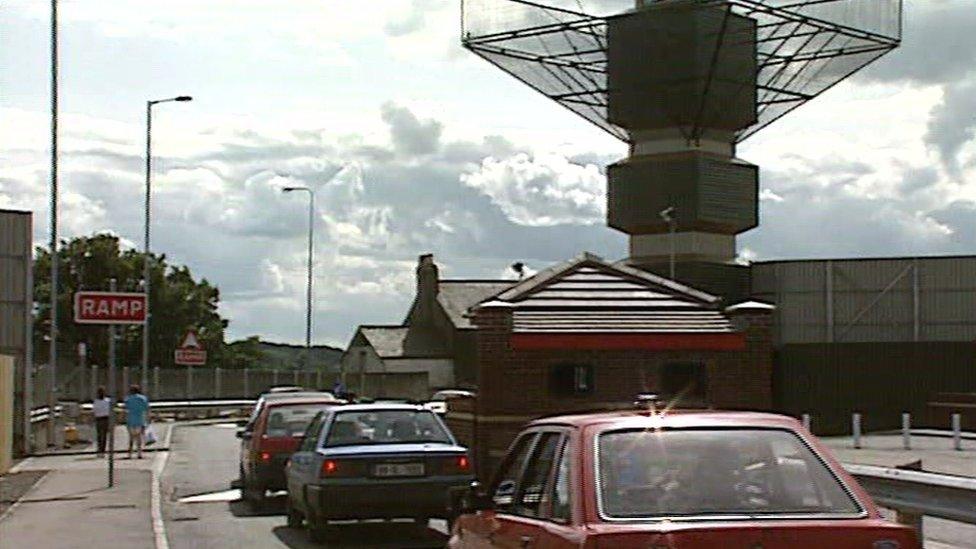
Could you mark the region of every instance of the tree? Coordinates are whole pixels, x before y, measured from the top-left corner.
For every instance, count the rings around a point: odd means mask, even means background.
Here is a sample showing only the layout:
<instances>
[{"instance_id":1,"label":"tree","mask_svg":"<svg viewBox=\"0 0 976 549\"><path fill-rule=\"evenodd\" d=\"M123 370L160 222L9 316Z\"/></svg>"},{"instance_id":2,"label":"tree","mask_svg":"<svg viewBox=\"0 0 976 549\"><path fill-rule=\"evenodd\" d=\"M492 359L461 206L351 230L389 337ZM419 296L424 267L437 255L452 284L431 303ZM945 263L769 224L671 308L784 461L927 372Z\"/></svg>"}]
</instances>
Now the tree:
<instances>
[{"instance_id":1,"label":"tree","mask_svg":"<svg viewBox=\"0 0 976 549\"><path fill-rule=\"evenodd\" d=\"M73 295L76 290L108 290L110 278L116 278L118 291L141 291L144 254L131 249L122 250L118 236L104 233L62 241L59 251L59 364L73 363L78 342L87 343L89 361L96 364L107 365L108 338L105 326L79 325L73 322ZM195 281L188 267L167 265L165 255L151 255L151 289L150 366L170 367L174 365L173 352L187 329L194 328L208 351L208 366L225 366L224 331L229 323L218 314L219 290L205 279ZM39 246L35 252L34 277L34 298L36 303L34 319L34 344L40 361L45 357L50 321L50 251ZM141 366L143 330L141 326L127 326L122 328L117 347L117 365L122 366Z\"/></svg>"}]
</instances>

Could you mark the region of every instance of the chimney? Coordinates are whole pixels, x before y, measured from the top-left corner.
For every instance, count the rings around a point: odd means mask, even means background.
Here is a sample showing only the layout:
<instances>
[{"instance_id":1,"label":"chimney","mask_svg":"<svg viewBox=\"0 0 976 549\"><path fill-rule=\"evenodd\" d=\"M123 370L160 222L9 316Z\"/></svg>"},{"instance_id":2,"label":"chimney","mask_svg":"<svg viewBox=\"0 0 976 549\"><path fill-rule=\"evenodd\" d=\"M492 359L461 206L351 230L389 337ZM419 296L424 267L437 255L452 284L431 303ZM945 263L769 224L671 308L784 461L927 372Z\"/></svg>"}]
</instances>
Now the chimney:
<instances>
[{"instance_id":1,"label":"chimney","mask_svg":"<svg viewBox=\"0 0 976 549\"><path fill-rule=\"evenodd\" d=\"M415 322L422 324L432 322L436 298L439 291L439 270L434 260L433 254L424 254L419 256L418 265L416 270L417 282L417 294L416 298L418 307L416 313Z\"/></svg>"}]
</instances>

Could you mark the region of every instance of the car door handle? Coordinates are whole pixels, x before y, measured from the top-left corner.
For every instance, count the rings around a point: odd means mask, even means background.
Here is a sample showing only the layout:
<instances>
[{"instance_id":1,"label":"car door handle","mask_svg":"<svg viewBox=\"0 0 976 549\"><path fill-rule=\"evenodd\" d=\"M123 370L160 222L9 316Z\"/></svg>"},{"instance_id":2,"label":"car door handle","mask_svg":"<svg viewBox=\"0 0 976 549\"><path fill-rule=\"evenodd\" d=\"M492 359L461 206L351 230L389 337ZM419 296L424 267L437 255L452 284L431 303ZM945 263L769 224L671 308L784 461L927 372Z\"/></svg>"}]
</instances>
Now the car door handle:
<instances>
[{"instance_id":1,"label":"car door handle","mask_svg":"<svg viewBox=\"0 0 976 549\"><path fill-rule=\"evenodd\" d=\"M521 548L524 549L528 549L533 544L535 537L527 535L520 536Z\"/></svg>"}]
</instances>

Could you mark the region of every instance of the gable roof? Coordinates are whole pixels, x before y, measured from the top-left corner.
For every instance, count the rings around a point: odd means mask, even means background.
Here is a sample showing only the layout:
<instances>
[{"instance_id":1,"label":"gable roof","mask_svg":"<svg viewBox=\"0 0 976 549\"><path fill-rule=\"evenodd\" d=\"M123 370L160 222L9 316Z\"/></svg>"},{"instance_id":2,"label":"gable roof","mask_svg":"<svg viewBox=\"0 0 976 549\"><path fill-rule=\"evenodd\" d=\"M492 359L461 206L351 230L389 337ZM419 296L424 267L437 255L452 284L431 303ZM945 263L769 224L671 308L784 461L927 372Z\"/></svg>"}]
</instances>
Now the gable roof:
<instances>
[{"instance_id":1,"label":"gable roof","mask_svg":"<svg viewBox=\"0 0 976 549\"><path fill-rule=\"evenodd\" d=\"M624 333L720 334L736 332L730 321L718 307L720 298L658 276L621 265L612 265L591 254L584 254L572 260L552 267L495 295L491 301L482 302L481 307L512 307L513 333L573 333L577 334Z\"/></svg>"},{"instance_id":2,"label":"gable roof","mask_svg":"<svg viewBox=\"0 0 976 549\"><path fill-rule=\"evenodd\" d=\"M359 326L358 332L369 346L373 348L380 358L442 358L448 356L444 343L435 333L419 328L407 326Z\"/></svg>"},{"instance_id":3,"label":"gable roof","mask_svg":"<svg viewBox=\"0 0 976 549\"><path fill-rule=\"evenodd\" d=\"M459 329L469 329L474 328L469 318L465 315L468 310L482 301L514 285L517 281L505 280L440 280L438 288L437 301L454 326Z\"/></svg>"}]
</instances>

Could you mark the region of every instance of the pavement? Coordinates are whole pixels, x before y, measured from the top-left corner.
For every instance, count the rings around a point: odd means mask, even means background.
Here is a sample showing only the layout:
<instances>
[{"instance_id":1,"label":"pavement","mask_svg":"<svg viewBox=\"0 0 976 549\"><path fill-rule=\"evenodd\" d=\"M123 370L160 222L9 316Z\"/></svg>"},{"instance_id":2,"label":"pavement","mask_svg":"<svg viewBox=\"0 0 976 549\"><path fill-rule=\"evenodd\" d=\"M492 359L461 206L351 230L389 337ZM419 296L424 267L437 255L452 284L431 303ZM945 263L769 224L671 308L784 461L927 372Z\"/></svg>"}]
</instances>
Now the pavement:
<instances>
[{"instance_id":1,"label":"pavement","mask_svg":"<svg viewBox=\"0 0 976 549\"><path fill-rule=\"evenodd\" d=\"M125 459L125 453L116 454L114 487L108 488L107 458L96 458L94 454L70 455L66 454L32 457L17 464L10 474L19 476L31 475L41 477L0 516L0 540L16 540L18 547L89 549L95 539L100 543L130 547L157 547L157 525L153 521L154 507L158 515L158 505L152 504L155 491L154 474L161 470L166 458L167 452L146 452L143 459ZM158 424L153 426L163 442L168 437L170 424ZM116 448L123 448L127 440L123 427L118 427L116 433Z\"/></svg>"}]
</instances>

